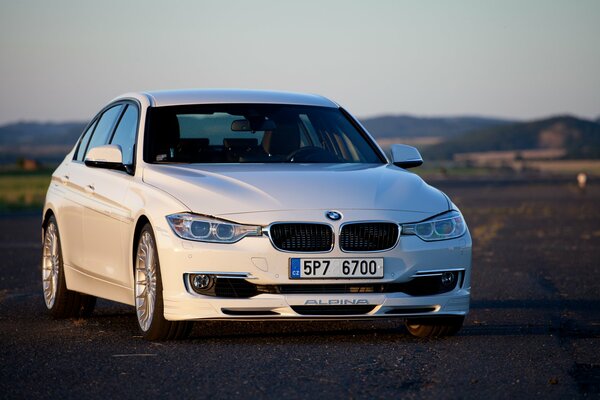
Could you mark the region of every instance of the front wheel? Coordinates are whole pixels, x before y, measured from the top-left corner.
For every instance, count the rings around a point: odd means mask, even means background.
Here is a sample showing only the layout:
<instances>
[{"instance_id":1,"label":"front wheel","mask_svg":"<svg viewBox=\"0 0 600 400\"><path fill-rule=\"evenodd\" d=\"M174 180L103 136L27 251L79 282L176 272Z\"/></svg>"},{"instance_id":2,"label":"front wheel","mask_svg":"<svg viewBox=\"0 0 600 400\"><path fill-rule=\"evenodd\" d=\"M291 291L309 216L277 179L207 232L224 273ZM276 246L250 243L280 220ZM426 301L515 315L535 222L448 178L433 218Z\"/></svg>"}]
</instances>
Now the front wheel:
<instances>
[{"instance_id":1,"label":"front wheel","mask_svg":"<svg viewBox=\"0 0 600 400\"><path fill-rule=\"evenodd\" d=\"M151 226L147 223L141 230L137 246L135 270L135 305L138 324L144 338L148 340L174 340L186 338L191 331L192 323L184 321L167 321L164 317L164 310L162 282L160 270L160 266L155 238Z\"/></svg>"},{"instance_id":2,"label":"front wheel","mask_svg":"<svg viewBox=\"0 0 600 400\"><path fill-rule=\"evenodd\" d=\"M451 336L457 333L461 329L464 322L464 316L450 316L446 317L426 318L410 319L406 321L406 327L410 334L417 337L424 338L436 337Z\"/></svg>"},{"instance_id":3,"label":"front wheel","mask_svg":"<svg viewBox=\"0 0 600 400\"><path fill-rule=\"evenodd\" d=\"M57 223L55 217L51 216L48 221L44 230L42 265L42 284L45 303L52 317L57 318L70 318L87 317L92 313L96 303L96 297L75 292L67 289L65 277L60 237Z\"/></svg>"}]
</instances>

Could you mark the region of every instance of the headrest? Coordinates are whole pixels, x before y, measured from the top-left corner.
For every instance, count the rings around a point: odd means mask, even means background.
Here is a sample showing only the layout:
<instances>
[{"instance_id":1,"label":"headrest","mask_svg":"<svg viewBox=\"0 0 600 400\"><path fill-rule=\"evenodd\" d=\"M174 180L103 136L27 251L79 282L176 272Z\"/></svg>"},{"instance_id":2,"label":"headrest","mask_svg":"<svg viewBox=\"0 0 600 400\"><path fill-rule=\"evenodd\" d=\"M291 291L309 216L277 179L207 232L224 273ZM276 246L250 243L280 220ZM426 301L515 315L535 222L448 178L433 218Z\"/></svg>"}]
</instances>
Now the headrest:
<instances>
[{"instance_id":1,"label":"headrest","mask_svg":"<svg viewBox=\"0 0 600 400\"><path fill-rule=\"evenodd\" d=\"M295 123L286 121L286 123L277 123L277 128L271 131L265 132L262 143L265 151L269 154L287 156L300 147L300 133L298 125Z\"/></svg>"},{"instance_id":2,"label":"headrest","mask_svg":"<svg viewBox=\"0 0 600 400\"><path fill-rule=\"evenodd\" d=\"M234 148L238 148L236 149L242 148L246 149L247 148L253 148L258 146L258 140L255 138L226 138L223 140L223 144L227 149Z\"/></svg>"},{"instance_id":3,"label":"headrest","mask_svg":"<svg viewBox=\"0 0 600 400\"><path fill-rule=\"evenodd\" d=\"M155 125L153 126L154 136L154 143L152 143L154 150L153 152L156 156L156 161L165 161L174 157L174 150L179 140L179 123L176 114L168 113L161 113L160 117L154 119Z\"/></svg>"}]
</instances>

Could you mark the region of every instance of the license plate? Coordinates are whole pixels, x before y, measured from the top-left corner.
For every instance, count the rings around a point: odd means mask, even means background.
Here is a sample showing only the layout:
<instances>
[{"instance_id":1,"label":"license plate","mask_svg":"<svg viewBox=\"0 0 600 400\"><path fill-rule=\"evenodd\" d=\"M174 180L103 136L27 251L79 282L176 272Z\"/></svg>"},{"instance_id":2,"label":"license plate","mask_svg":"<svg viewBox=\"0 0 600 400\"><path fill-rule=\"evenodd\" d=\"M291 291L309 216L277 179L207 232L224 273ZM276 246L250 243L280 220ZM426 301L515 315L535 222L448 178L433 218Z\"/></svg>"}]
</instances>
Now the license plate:
<instances>
[{"instance_id":1,"label":"license plate","mask_svg":"<svg viewBox=\"0 0 600 400\"><path fill-rule=\"evenodd\" d=\"M384 274L383 267L383 258L290 258L290 279L314 279L347 278L383 278Z\"/></svg>"}]
</instances>

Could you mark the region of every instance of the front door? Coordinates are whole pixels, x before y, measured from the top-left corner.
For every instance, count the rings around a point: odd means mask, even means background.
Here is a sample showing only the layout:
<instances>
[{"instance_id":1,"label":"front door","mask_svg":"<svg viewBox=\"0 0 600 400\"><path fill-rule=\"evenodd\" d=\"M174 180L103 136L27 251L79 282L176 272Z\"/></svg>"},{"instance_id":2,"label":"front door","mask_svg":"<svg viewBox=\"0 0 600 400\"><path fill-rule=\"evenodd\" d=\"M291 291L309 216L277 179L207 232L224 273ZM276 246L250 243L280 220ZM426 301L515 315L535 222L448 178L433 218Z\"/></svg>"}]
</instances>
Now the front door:
<instances>
[{"instance_id":1,"label":"front door","mask_svg":"<svg viewBox=\"0 0 600 400\"><path fill-rule=\"evenodd\" d=\"M83 212L83 235L85 253L83 262L87 272L107 282L127 288L132 287L132 272L130 248L130 240L134 222L130 206L125 202L133 177L127 171L98 168L85 166L86 170L85 190L88 194L86 206ZM135 104L125 103L110 132L101 144L111 144L120 146L123 156L123 163L132 168L139 113Z\"/></svg>"}]
</instances>

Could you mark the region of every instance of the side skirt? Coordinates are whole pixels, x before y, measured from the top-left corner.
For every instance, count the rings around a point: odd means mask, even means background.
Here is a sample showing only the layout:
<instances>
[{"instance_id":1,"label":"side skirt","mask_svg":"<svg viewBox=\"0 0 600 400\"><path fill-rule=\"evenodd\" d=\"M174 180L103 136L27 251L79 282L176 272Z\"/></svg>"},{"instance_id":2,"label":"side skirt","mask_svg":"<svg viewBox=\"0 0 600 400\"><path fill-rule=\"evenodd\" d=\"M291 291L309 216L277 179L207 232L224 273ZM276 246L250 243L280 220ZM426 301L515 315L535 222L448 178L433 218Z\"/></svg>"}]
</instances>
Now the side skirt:
<instances>
[{"instance_id":1,"label":"side skirt","mask_svg":"<svg viewBox=\"0 0 600 400\"><path fill-rule=\"evenodd\" d=\"M67 265L64 265L65 275L68 289L74 291L99 297L133 306L134 304L134 292L132 288L129 288L88 275Z\"/></svg>"}]
</instances>

